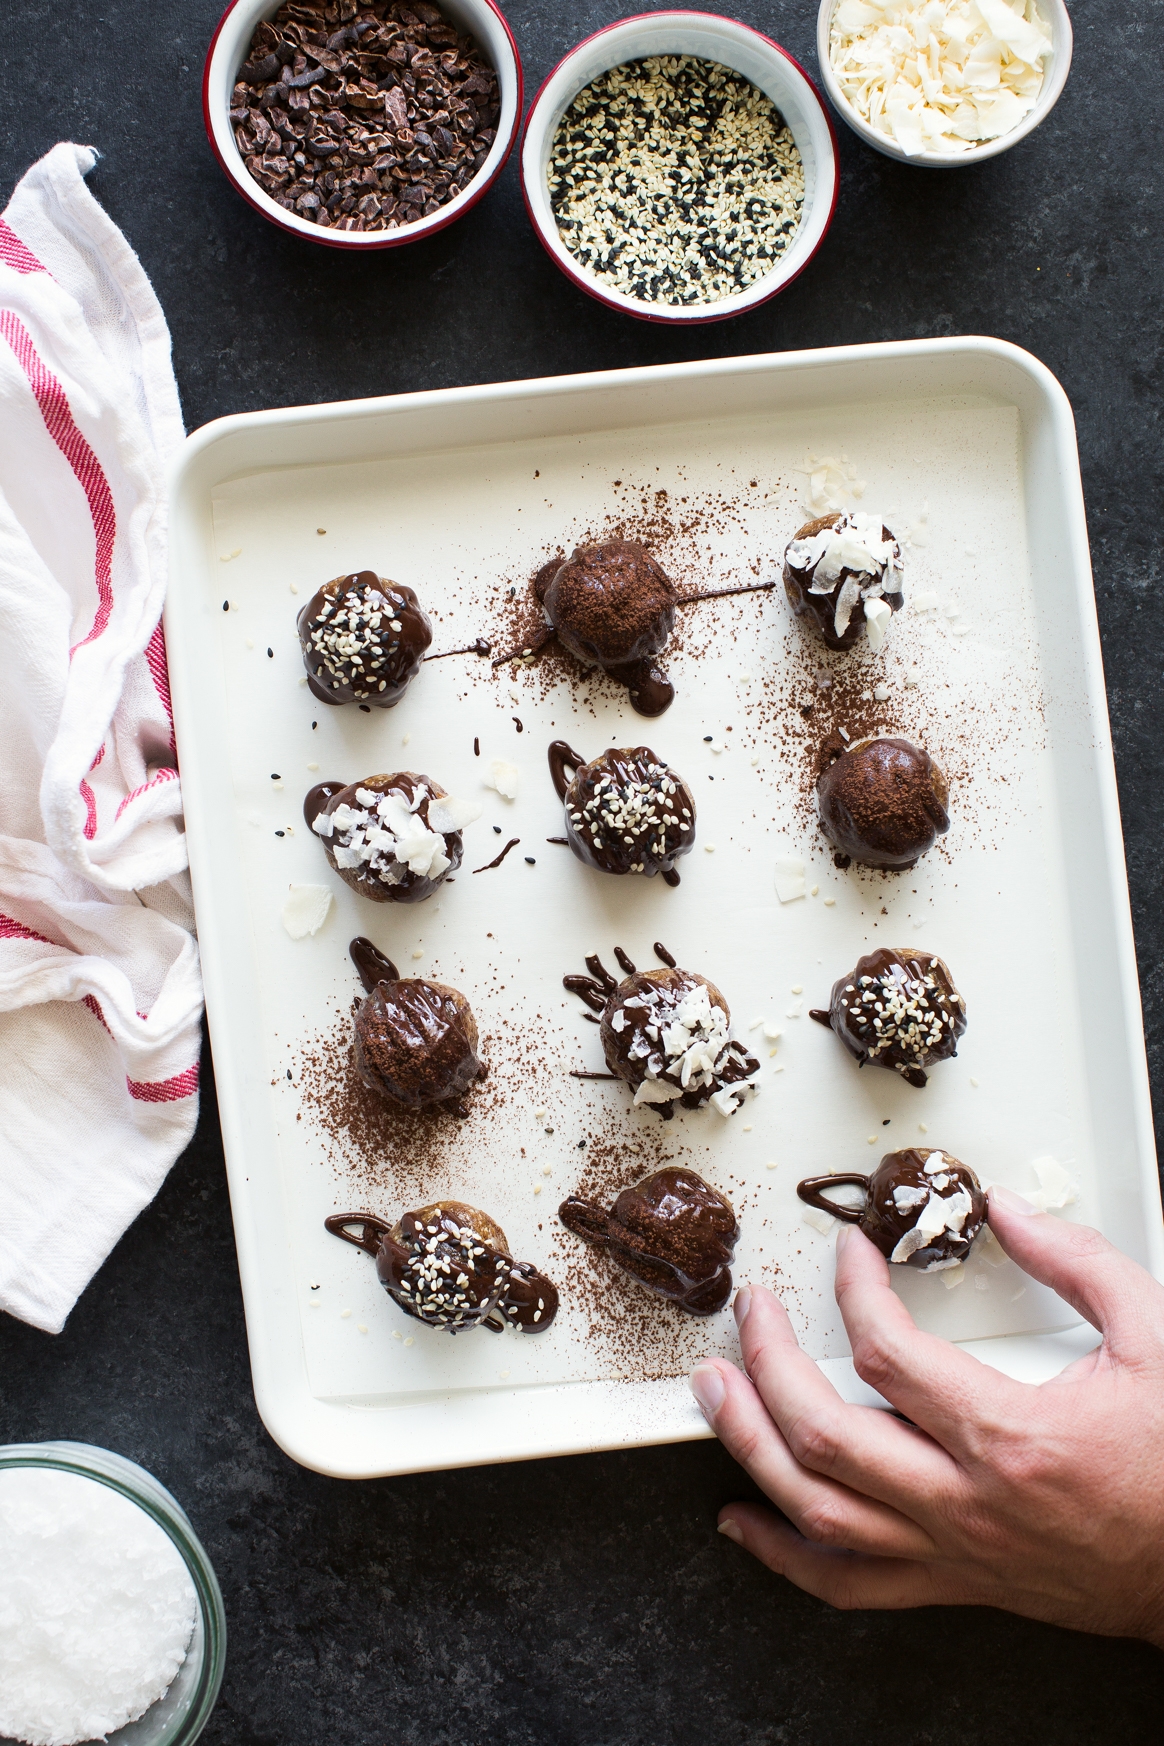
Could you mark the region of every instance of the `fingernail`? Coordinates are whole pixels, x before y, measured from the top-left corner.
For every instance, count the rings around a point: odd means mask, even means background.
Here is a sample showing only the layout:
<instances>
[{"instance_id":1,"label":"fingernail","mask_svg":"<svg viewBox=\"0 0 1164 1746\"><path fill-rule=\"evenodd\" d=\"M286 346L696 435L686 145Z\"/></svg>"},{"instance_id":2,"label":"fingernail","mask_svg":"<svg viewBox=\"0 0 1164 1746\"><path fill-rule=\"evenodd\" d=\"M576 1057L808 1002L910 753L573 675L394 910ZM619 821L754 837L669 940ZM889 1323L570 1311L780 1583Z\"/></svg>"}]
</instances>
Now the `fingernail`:
<instances>
[{"instance_id":1,"label":"fingernail","mask_svg":"<svg viewBox=\"0 0 1164 1746\"><path fill-rule=\"evenodd\" d=\"M996 1205L1005 1213L1020 1216L1030 1216L1035 1214L1037 1210L1024 1196L996 1183L989 1190L990 1205Z\"/></svg>"},{"instance_id":2,"label":"fingernail","mask_svg":"<svg viewBox=\"0 0 1164 1746\"><path fill-rule=\"evenodd\" d=\"M717 1529L718 1533L726 1537L737 1545L743 1545L743 1535L737 1523L732 1519L728 1518L720 1522Z\"/></svg>"},{"instance_id":3,"label":"fingernail","mask_svg":"<svg viewBox=\"0 0 1164 1746\"><path fill-rule=\"evenodd\" d=\"M737 1328L742 1329L743 1324L750 1311L752 1299L751 1287L745 1284L738 1289L735 1296L733 1307Z\"/></svg>"},{"instance_id":4,"label":"fingernail","mask_svg":"<svg viewBox=\"0 0 1164 1746\"><path fill-rule=\"evenodd\" d=\"M838 1255L843 1253L852 1236L854 1227L848 1223L843 1222L839 1225L836 1242L836 1251Z\"/></svg>"},{"instance_id":5,"label":"fingernail","mask_svg":"<svg viewBox=\"0 0 1164 1746\"><path fill-rule=\"evenodd\" d=\"M706 1417L713 1419L723 1402L726 1392L722 1376L717 1368L710 1364L700 1364L692 1371L689 1381L694 1395Z\"/></svg>"}]
</instances>

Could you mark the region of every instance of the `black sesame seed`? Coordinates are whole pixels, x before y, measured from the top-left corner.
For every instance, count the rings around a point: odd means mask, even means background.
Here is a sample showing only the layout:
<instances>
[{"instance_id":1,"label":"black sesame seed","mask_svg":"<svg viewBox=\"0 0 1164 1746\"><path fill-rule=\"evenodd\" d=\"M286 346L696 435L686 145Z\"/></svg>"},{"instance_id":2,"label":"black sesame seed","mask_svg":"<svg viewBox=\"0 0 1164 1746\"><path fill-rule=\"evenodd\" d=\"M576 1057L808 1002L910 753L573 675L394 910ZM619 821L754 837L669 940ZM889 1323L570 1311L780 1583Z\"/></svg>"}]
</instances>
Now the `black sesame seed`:
<instances>
[{"instance_id":1,"label":"black sesame seed","mask_svg":"<svg viewBox=\"0 0 1164 1746\"><path fill-rule=\"evenodd\" d=\"M268 658L273 658L273 649L269 646L266 651Z\"/></svg>"},{"instance_id":2,"label":"black sesame seed","mask_svg":"<svg viewBox=\"0 0 1164 1746\"><path fill-rule=\"evenodd\" d=\"M523 859L525 859L526 863L532 866L536 864L535 857L527 856Z\"/></svg>"},{"instance_id":3,"label":"black sesame seed","mask_svg":"<svg viewBox=\"0 0 1164 1746\"><path fill-rule=\"evenodd\" d=\"M502 830L501 826L495 824L492 828L495 834L501 834Z\"/></svg>"},{"instance_id":4,"label":"black sesame seed","mask_svg":"<svg viewBox=\"0 0 1164 1746\"><path fill-rule=\"evenodd\" d=\"M224 613L229 611L229 600L224 600L222 604L222 609Z\"/></svg>"},{"instance_id":5,"label":"black sesame seed","mask_svg":"<svg viewBox=\"0 0 1164 1746\"><path fill-rule=\"evenodd\" d=\"M370 713L370 706L364 704L360 704L359 707L360 710L365 713Z\"/></svg>"},{"instance_id":6,"label":"black sesame seed","mask_svg":"<svg viewBox=\"0 0 1164 1746\"><path fill-rule=\"evenodd\" d=\"M274 834L281 839L285 836L285 832L282 830L276 830Z\"/></svg>"}]
</instances>

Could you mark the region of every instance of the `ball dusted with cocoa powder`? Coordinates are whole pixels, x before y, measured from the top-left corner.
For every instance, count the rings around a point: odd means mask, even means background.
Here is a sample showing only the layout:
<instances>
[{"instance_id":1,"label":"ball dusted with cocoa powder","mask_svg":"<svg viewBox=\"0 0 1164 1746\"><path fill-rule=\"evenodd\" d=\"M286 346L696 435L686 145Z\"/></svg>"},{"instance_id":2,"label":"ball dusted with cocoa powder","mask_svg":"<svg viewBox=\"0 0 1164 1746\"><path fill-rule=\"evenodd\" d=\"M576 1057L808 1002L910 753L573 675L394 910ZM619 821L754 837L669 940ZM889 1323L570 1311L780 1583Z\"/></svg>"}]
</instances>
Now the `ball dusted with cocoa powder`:
<instances>
[{"instance_id":1,"label":"ball dusted with cocoa powder","mask_svg":"<svg viewBox=\"0 0 1164 1746\"><path fill-rule=\"evenodd\" d=\"M949 828L949 786L944 772L925 750L904 738L882 737L858 741L835 757L817 780L817 799L822 830L844 865L849 858L865 865L889 869L909 869Z\"/></svg>"},{"instance_id":2,"label":"ball dusted with cocoa powder","mask_svg":"<svg viewBox=\"0 0 1164 1746\"><path fill-rule=\"evenodd\" d=\"M355 1019L354 1060L359 1077L372 1089L409 1110L426 1110L458 1100L486 1070L477 1053L478 1027L466 997L453 987L421 979L401 978L378 981L360 1005Z\"/></svg>"},{"instance_id":3,"label":"ball dusted with cocoa powder","mask_svg":"<svg viewBox=\"0 0 1164 1746\"><path fill-rule=\"evenodd\" d=\"M643 714L660 714L674 697L669 680L654 667L673 630L679 591L644 545L634 541L616 540L577 548L568 560L545 565L535 580L535 589L561 644L587 666L598 666L628 687L633 706Z\"/></svg>"},{"instance_id":4,"label":"ball dusted with cocoa powder","mask_svg":"<svg viewBox=\"0 0 1164 1746\"><path fill-rule=\"evenodd\" d=\"M336 577L322 586L298 614L297 627L310 691L317 699L333 706L353 702L384 708L395 707L418 672L432 640L432 627L413 590L367 570Z\"/></svg>"},{"instance_id":5,"label":"ball dusted with cocoa powder","mask_svg":"<svg viewBox=\"0 0 1164 1746\"><path fill-rule=\"evenodd\" d=\"M730 1296L733 1282L730 1267L740 1232L731 1202L693 1171L669 1165L647 1177L639 1186L623 1190L609 1209L577 1196L571 1196L559 1207L559 1217L567 1229L590 1244L607 1249L613 1261L645 1287L692 1315L710 1316L722 1308Z\"/></svg>"}]
</instances>

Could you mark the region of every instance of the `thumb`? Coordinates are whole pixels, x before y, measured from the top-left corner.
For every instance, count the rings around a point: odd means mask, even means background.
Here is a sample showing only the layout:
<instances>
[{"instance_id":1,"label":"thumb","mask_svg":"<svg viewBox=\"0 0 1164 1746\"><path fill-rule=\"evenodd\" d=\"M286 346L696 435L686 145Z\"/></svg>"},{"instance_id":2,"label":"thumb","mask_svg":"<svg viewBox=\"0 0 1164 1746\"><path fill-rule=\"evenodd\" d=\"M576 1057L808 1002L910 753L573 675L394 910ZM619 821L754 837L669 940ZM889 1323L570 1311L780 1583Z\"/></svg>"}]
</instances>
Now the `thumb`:
<instances>
[{"instance_id":1,"label":"thumb","mask_svg":"<svg viewBox=\"0 0 1164 1746\"><path fill-rule=\"evenodd\" d=\"M1114 1356L1153 1351L1164 1361L1164 1288L1143 1268L1123 1254L1092 1227L1064 1222L1034 1209L1029 1202L1012 1190L996 1185L989 1190L988 1223L1004 1250L1028 1275L1052 1289L1103 1335Z\"/></svg>"}]
</instances>

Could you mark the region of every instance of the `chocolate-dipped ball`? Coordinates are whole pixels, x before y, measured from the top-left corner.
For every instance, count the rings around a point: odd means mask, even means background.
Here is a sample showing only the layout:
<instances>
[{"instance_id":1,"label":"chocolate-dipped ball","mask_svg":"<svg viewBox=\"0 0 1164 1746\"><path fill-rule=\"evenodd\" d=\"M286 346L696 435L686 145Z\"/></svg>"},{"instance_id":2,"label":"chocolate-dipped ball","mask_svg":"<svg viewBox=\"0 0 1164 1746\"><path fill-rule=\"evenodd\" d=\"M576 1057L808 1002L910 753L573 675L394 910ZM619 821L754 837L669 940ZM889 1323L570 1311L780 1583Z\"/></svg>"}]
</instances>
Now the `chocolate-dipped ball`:
<instances>
[{"instance_id":1,"label":"chocolate-dipped ball","mask_svg":"<svg viewBox=\"0 0 1164 1746\"><path fill-rule=\"evenodd\" d=\"M861 1067L869 1063L895 1071L919 1089L927 1084L927 1068L957 1055L957 1040L966 1030L965 1004L943 960L922 950L883 948L860 958L852 972L834 983L828 1010L812 1009L810 1016L833 1030Z\"/></svg>"},{"instance_id":2,"label":"chocolate-dipped ball","mask_svg":"<svg viewBox=\"0 0 1164 1746\"><path fill-rule=\"evenodd\" d=\"M585 864L612 874L662 875L668 884L680 883L674 861L691 850L695 839L695 801L687 785L646 746L609 750L588 764L563 741L553 741L548 750L553 785L564 804L567 843Z\"/></svg>"},{"instance_id":3,"label":"chocolate-dipped ball","mask_svg":"<svg viewBox=\"0 0 1164 1746\"><path fill-rule=\"evenodd\" d=\"M673 685L655 662L673 631L678 589L643 545L633 541L613 540L602 544L578 547L567 561L555 560L543 567L535 580L534 587L561 644L586 665L596 665L628 687L631 704L641 715L661 715L674 698Z\"/></svg>"},{"instance_id":4,"label":"chocolate-dipped ball","mask_svg":"<svg viewBox=\"0 0 1164 1746\"><path fill-rule=\"evenodd\" d=\"M379 1279L385 1290L408 1315L451 1333L479 1325L499 1333L507 1325L529 1332L541 1331L553 1321L559 1302L556 1286L530 1263L513 1261L504 1232L488 1215L464 1203L448 1199L403 1215L394 1225L368 1212L328 1216L324 1225L331 1232L374 1256Z\"/></svg>"},{"instance_id":5,"label":"chocolate-dipped ball","mask_svg":"<svg viewBox=\"0 0 1164 1746\"><path fill-rule=\"evenodd\" d=\"M857 741L841 752L821 774L816 785L819 814L824 834L838 855L871 866L893 869L908 869L949 829L949 784L943 771L924 749L903 738L885 736Z\"/></svg>"},{"instance_id":6,"label":"chocolate-dipped ball","mask_svg":"<svg viewBox=\"0 0 1164 1746\"><path fill-rule=\"evenodd\" d=\"M901 547L877 515L834 512L805 523L785 550L783 576L786 592L794 613L808 617L829 648L849 650L865 630L872 650L880 650L891 615L903 606Z\"/></svg>"},{"instance_id":7,"label":"chocolate-dipped ball","mask_svg":"<svg viewBox=\"0 0 1164 1746\"><path fill-rule=\"evenodd\" d=\"M740 1230L731 1203L691 1170L670 1165L652 1174L644 1182L619 1194L609 1211L594 1203L573 1195L560 1205L559 1217L569 1230L586 1241L606 1248L617 1265L645 1286L694 1315L711 1315L723 1307L732 1292L731 1264Z\"/></svg>"},{"instance_id":8,"label":"chocolate-dipped ball","mask_svg":"<svg viewBox=\"0 0 1164 1746\"><path fill-rule=\"evenodd\" d=\"M327 704L358 702L390 709L398 702L417 673L432 639L432 628L412 589L366 571L340 576L325 584L298 614L297 626L310 692Z\"/></svg>"},{"instance_id":9,"label":"chocolate-dipped ball","mask_svg":"<svg viewBox=\"0 0 1164 1746\"><path fill-rule=\"evenodd\" d=\"M911 1148L885 1155L872 1175L841 1173L810 1178L798 1184L797 1193L803 1201L859 1226L892 1263L909 1265L927 1272L947 1269L964 1261L987 1216L987 1199L973 1171L948 1154L930 1148ZM867 1193L864 1207L848 1207L833 1200L824 1190L845 1185L857 1186Z\"/></svg>"},{"instance_id":10,"label":"chocolate-dipped ball","mask_svg":"<svg viewBox=\"0 0 1164 1746\"><path fill-rule=\"evenodd\" d=\"M592 1011L601 1012L600 1035L608 1069L633 1089L635 1106L651 1105L664 1120L672 1117L675 1103L694 1110L710 1102L723 1117L731 1116L758 1087L760 1064L730 1033L730 1012L722 993L706 978L673 965L640 973L620 949L616 955L628 975L617 983L595 955L586 960L592 977L567 976L563 985L579 994Z\"/></svg>"},{"instance_id":11,"label":"chocolate-dipped ball","mask_svg":"<svg viewBox=\"0 0 1164 1746\"><path fill-rule=\"evenodd\" d=\"M304 819L321 841L331 867L358 893L377 902L414 903L428 898L461 863L463 847L461 828L481 815L481 805L452 799L431 777L407 771L370 776L346 787L335 781L316 784L304 799Z\"/></svg>"},{"instance_id":12,"label":"chocolate-dipped ball","mask_svg":"<svg viewBox=\"0 0 1164 1746\"><path fill-rule=\"evenodd\" d=\"M349 950L367 994L355 1017L354 1058L358 1075L372 1090L413 1111L445 1106L462 1115L457 1102L474 1081L485 1076L488 1070L477 1054L478 1032L475 1018L464 995L449 986L417 978L400 978L394 964L363 936L352 941Z\"/></svg>"}]
</instances>

